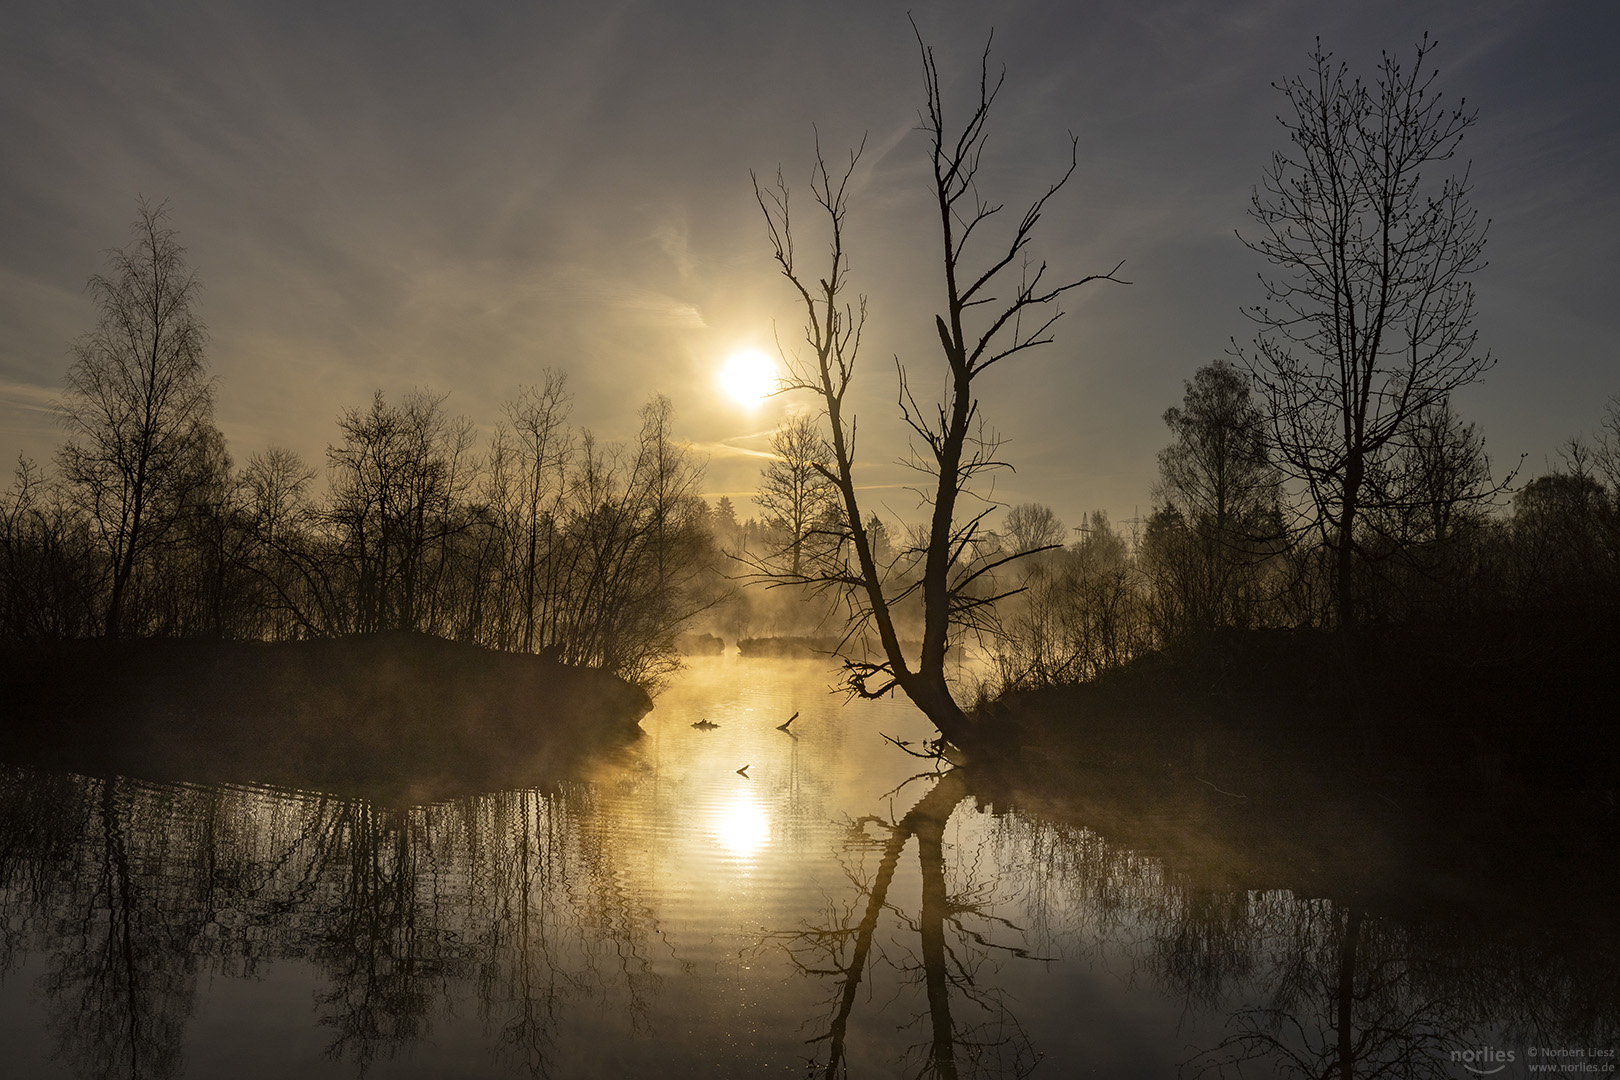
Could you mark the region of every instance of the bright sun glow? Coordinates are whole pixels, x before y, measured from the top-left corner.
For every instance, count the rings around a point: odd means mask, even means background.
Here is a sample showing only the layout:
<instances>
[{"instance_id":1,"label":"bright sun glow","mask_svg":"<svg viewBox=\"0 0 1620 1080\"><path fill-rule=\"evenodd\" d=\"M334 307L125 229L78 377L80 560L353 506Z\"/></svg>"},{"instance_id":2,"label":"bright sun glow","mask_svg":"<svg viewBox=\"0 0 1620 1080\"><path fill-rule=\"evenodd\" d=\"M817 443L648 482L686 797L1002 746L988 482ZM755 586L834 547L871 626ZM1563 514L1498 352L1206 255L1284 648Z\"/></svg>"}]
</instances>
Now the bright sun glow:
<instances>
[{"instance_id":1,"label":"bright sun glow","mask_svg":"<svg viewBox=\"0 0 1620 1080\"><path fill-rule=\"evenodd\" d=\"M711 824L714 833L724 848L737 859L749 859L769 840L769 813L753 794L739 794L727 803L717 808Z\"/></svg>"},{"instance_id":2,"label":"bright sun glow","mask_svg":"<svg viewBox=\"0 0 1620 1080\"><path fill-rule=\"evenodd\" d=\"M725 363L718 376L718 380L723 389L738 403L748 408L757 408L765 397L775 389L778 377L776 362L768 355L757 350L745 350L733 354Z\"/></svg>"}]
</instances>

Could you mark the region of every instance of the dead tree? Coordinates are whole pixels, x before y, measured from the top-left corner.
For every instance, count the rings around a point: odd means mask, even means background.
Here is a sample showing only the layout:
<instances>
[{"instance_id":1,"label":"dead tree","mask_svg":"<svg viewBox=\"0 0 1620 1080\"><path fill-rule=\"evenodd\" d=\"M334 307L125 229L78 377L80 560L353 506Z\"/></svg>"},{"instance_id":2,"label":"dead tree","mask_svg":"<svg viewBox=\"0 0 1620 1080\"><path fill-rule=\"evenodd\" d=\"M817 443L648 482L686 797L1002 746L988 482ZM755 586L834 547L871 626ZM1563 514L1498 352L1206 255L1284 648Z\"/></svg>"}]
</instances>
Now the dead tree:
<instances>
[{"instance_id":1,"label":"dead tree","mask_svg":"<svg viewBox=\"0 0 1620 1080\"><path fill-rule=\"evenodd\" d=\"M842 590L850 605L845 644L876 636L877 659L845 648L847 687L861 697L878 697L899 688L929 717L945 740L959 746L972 741L966 717L946 681L946 659L955 635L985 627L999 596L989 575L1019 555L989 554L980 526L995 509L974 483L1002 463L996 458L997 439L984 430L973 383L999 362L1051 341L1060 296L1090 281L1118 279L1117 270L1052 284L1045 263L1032 261L1028 249L1047 203L1074 176L1078 140L1070 136L1070 159L1064 173L996 240L989 236L1005 205L984 200L976 184L989 118L1006 73L992 73L986 42L976 96L964 124L949 125L934 53L917 35L927 94L921 124L928 139L939 221L946 304L934 322L948 386L942 400L923 406L912 393L906 365L897 361L900 415L912 434L912 465L925 475L919 489L930 506L929 520L912 549L896 556L922 566L901 585L875 557L855 483L857 418L846 407L866 313L866 297L850 303L845 231L848 187L862 150L851 151L847 168L832 173L818 143L810 187L830 243L823 273L809 272L797 258L787 185L778 170L775 186L754 185L776 261L804 305L806 355L788 355L788 389L814 393L824 411L832 454L824 475L837 489L841 512L827 557L802 572L797 581ZM919 657L904 655L894 617L898 603L920 593L925 623Z\"/></svg>"}]
</instances>

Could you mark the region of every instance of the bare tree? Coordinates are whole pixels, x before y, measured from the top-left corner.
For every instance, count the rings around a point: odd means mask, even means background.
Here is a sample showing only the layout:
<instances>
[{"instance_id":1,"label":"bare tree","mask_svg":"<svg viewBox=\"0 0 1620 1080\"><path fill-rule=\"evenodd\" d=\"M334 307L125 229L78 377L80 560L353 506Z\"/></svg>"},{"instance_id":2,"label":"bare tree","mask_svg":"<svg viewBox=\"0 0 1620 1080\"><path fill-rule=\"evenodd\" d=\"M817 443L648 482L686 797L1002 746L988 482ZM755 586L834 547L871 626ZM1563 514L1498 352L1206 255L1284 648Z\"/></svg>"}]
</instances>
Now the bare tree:
<instances>
[{"instance_id":1,"label":"bare tree","mask_svg":"<svg viewBox=\"0 0 1620 1080\"><path fill-rule=\"evenodd\" d=\"M710 539L697 526L702 465L687 448L671 438L672 408L667 398L656 394L641 410L642 427L634 450L599 443L591 432L583 431L578 439L555 575L558 593L551 603L558 616L548 628L544 647L566 662L599 666L649 687L674 668L674 638L686 622L712 602L699 585Z\"/></svg>"},{"instance_id":2,"label":"bare tree","mask_svg":"<svg viewBox=\"0 0 1620 1080\"><path fill-rule=\"evenodd\" d=\"M540 580L550 561L546 557L555 542L558 513L565 491L565 476L572 448L567 422L571 406L564 372L546 369L540 386L521 388L516 399L504 407L510 423L521 476L521 498L517 506L517 534L521 536L522 651L533 651L536 641L544 638L549 612L544 608L553 591L552 583Z\"/></svg>"},{"instance_id":3,"label":"bare tree","mask_svg":"<svg viewBox=\"0 0 1620 1080\"><path fill-rule=\"evenodd\" d=\"M256 547L250 564L262 587L261 631L275 640L290 639L301 630L311 630L317 624L309 609L308 594L321 595L321 589L308 587L318 581L307 538L316 514L309 502L309 489L318 474L293 450L275 446L251 456L240 478L248 529Z\"/></svg>"},{"instance_id":4,"label":"bare tree","mask_svg":"<svg viewBox=\"0 0 1620 1080\"><path fill-rule=\"evenodd\" d=\"M1030 553L1062 546L1066 531L1064 524L1050 507L1037 503L1024 503L1008 511L1003 520L1003 542L1017 553Z\"/></svg>"},{"instance_id":5,"label":"bare tree","mask_svg":"<svg viewBox=\"0 0 1620 1080\"><path fill-rule=\"evenodd\" d=\"M1307 524L1333 554L1336 613L1341 626L1355 624L1357 527L1373 491L1367 480L1415 417L1443 402L1454 390L1478 379L1493 361L1475 351L1473 274L1480 269L1487 225L1471 206L1468 169L1440 176L1478 113L1443 105L1429 60L1433 45L1425 35L1409 67L1386 52L1374 83L1365 84L1316 46L1311 75L1279 84L1293 115L1280 117L1291 145L1274 156L1249 209L1259 233L1243 241L1275 265L1276 276L1261 276L1267 302L1248 312L1259 326L1252 350L1238 350L1266 398L1278 464L1305 490L1309 505Z\"/></svg>"},{"instance_id":6,"label":"bare tree","mask_svg":"<svg viewBox=\"0 0 1620 1080\"><path fill-rule=\"evenodd\" d=\"M64 397L56 411L69 436L58 455L63 476L80 500L108 563L110 581L103 628L108 637L121 633L128 591L138 563L184 518L195 493L209 478L197 473L198 444L212 428L212 384L204 363L205 328L193 309L199 285L172 230L165 225L168 206L140 201L131 245L109 253L110 273L90 278L89 289L100 311L96 328L74 342Z\"/></svg>"},{"instance_id":7,"label":"bare tree","mask_svg":"<svg viewBox=\"0 0 1620 1080\"><path fill-rule=\"evenodd\" d=\"M103 612L97 607L96 557L82 521L60 485L29 458L19 455L12 485L0 495L0 636L16 641L83 637L102 622Z\"/></svg>"},{"instance_id":8,"label":"bare tree","mask_svg":"<svg viewBox=\"0 0 1620 1080\"><path fill-rule=\"evenodd\" d=\"M788 418L772 437L771 448L774 455L762 471L761 484L755 499L769 522L781 529L784 543L774 557L780 562L784 555L788 574L795 580L803 576L806 545L825 532L826 521L837 512L838 492L826 476L832 455L816 416L799 414Z\"/></svg>"},{"instance_id":9,"label":"bare tree","mask_svg":"<svg viewBox=\"0 0 1620 1080\"><path fill-rule=\"evenodd\" d=\"M1086 681L1109 669L1119 667L1149 647L1147 606L1128 540L1112 527L1105 512L1093 511L1079 543L1026 566L1022 581L1023 589L991 652L997 687L1007 690Z\"/></svg>"},{"instance_id":10,"label":"bare tree","mask_svg":"<svg viewBox=\"0 0 1620 1080\"><path fill-rule=\"evenodd\" d=\"M310 486L318 474L294 450L272 445L268 450L253 454L243 472L242 479L255 532L266 544L274 545L281 542L284 535L298 528Z\"/></svg>"},{"instance_id":11,"label":"bare tree","mask_svg":"<svg viewBox=\"0 0 1620 1080\"><path fill-rule=\"evenodd\" d=\"M1409 613L1420 606L1456 612L1475 598L1479 584L1474 565L1489 525L1489 509L1508 486L1517 470L1500 482L1493 479L1492 467L1476 425L1463 423L1446 399L1413 415L1376 469L1370 470L1367 484L1375 496L1367 501L1361 550L1367 562L1360 579L1367 583L1365 608L1387 614Z\"/></svg>"},{"instance_id":12,"label":"bare tree","mask_svg":"<svg viewBox=\"0 0 1620 1080\"><path fill-rule=\"evenodd\" d=\"M836 486L842 507L840 559L814 573L815 582L842 590L852 610L845 641L875 633L881 659L857 659L854 649L845 658L847 685L854 694L876 698L898 687L930 718L944 739L959 746L971 739L967 719L946 681L946 658L956 632L982 626L998 596L983 587L987 574L1018 555L982 556L981 525L996 505L977 497L974 482L999 465L996 440L984 433L973 381L1003 360L1050 341L1060 296L1090 280L1118 280L1114 271L1054 284L1046 279L1046 263L1032 264L1027 249L1047 204L1077 168L1077 142L1071 137L1069 166L997 241L987 235L1004 206L981 198L976 182L992 107L1005 75L992 75L986 43L975 100L961 126L949 126L935 55L917 34L927 94L921 126L928 139L940 231L946 309L935 320L946 384L944 399L925 408L913 396L904 364L898 364L901 416L914 436L912 464L926 476L921 486L932 510L917 553L923 573L893 589L865 526L856 481L856 417L845 408L865 317L865 298L852 305L847 297L849 265L844 243L848 187L861 151L852 151L847 169L831 173L818 145L810 189L829 233L826 271L809 273L797 259L786 183L779 171L774 187L754 186L777 263L803 303L809 356L788 356L789 388L815 393L825 413L832 460L824 475ZM895 605L919 591L924 626L920 657L904 656L894 618Z\"/></svg>"},{"instance_id":13,"label":"bare tree","mask_svg":"<svg viewBox=\"0 0 1620 1080\"><path fill-rule=\"evenodd\" d=\"M368 410L348 409L338 419L345 441L327 450L332 486L326 519L337 545L340 567L352 579L347 587L353 610L346 617L351 629L366 631L394 629L434 632L439 628L440 585L450 553L450 539L468 525L462 497L471 484L471 421L445 416L442 396L419 391L406 395L401 405L389 406L378 390Z\"/></svg>"}]
</instances>

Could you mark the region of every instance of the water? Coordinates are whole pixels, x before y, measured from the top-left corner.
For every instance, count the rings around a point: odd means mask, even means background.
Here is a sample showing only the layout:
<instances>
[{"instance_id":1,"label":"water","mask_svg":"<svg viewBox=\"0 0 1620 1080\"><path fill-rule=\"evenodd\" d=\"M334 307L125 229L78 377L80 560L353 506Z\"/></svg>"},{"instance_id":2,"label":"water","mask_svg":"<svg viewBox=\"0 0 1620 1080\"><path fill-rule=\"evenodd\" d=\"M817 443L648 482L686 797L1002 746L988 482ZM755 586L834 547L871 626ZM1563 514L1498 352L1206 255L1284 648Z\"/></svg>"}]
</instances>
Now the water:
<instances>
[{"instance_id":1,"label":"water","mask_svg":"<svg viewBox=\"0 0 1620 1080\"><path fill-rule=\"evenodd\" d=\"M283 789L145 783L0 770L0 1074L34 1077L981 1076L1322 1076L1353 1056L1355 1076L1529 1076L1530 1050L1564 1050L1568 1075L1613 1075L1619 976L1607 952L1564 948L1533 927L1484 925L1445 915L1406 922L1289 888L1220 887L1108 840L1082 821L1021 810L1003 791L992 808L961 772L942 778L880 737L921 741L931 729L903 702L849 702L828 694L829 671L812 661L746 661L733 656L695 660L644 721L645 738L560 784L423 806L389 806Z\"/></svg>"}]
</instances>

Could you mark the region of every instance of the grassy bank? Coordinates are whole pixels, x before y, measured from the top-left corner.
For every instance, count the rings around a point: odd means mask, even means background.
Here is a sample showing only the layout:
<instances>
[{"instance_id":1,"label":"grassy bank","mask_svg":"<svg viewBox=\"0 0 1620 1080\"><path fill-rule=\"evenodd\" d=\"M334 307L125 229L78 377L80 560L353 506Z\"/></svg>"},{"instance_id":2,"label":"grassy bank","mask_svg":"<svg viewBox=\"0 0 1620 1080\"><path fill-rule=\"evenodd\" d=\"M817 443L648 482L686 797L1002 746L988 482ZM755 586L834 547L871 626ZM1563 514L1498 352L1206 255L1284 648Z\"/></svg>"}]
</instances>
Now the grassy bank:
<instances>
[{"instance_id":1,"label":"grassy bank","mask_svg":"<svg viewBox=\"0 0 1620 1080\"><path fill-rule=\"evenodd\" d=\"M8 646L0 654L0 692L8 703L0 756L15 763L89 773L191 781L263 782L413 801L553 779L590 748L634 736L651 703L643 691L612 676L528 655L501 653L412 633L279 643L180 640L90 641Z\"/></svg>"}]
</instances>

